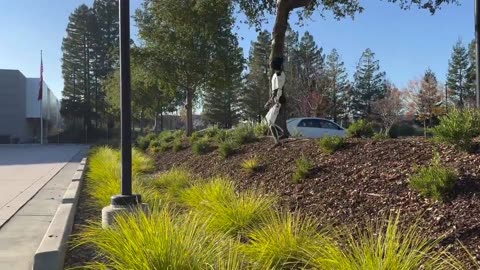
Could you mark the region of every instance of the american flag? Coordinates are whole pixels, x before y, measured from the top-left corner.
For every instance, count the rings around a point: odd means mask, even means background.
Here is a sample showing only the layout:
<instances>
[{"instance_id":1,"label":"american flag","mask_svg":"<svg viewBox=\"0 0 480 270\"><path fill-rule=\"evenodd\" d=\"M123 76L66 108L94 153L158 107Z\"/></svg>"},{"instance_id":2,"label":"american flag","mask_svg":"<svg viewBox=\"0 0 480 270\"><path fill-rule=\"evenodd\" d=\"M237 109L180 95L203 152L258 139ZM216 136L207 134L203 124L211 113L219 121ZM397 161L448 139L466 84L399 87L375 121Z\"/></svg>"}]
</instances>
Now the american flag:
<instances>
[{"instance_id":1,"label":"american flag","mask_svg":"<svg viewBox=\"0 0 480 270\"><path fill-rule=\"evenodd\" d=\"M40 74L40 83L39 87L38 100L42 100L43 96L43 57L41 52L41 57Z\"/></svg>"}]
</instances>

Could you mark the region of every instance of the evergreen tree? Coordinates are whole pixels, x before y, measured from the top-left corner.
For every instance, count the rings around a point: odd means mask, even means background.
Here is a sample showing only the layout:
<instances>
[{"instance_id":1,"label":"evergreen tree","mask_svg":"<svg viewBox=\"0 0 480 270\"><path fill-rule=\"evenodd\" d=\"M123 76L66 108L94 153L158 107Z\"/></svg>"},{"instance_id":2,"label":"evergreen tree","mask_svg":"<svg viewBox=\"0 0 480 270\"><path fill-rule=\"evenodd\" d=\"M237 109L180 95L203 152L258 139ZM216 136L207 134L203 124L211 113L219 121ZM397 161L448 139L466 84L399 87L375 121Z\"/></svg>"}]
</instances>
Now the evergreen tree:
<instances>
[{"instance_id":1,"label":"evergreen tree","mask_svg":"<svg viewBox=\"0 0 480 270\"><path fill-rule=\"evenodd\" d=\"M304 116L318 116L325 100L324 73L324 60L323 49L316 44L312 35L308 31L305 32L300 41L296 55L296 60L294 64L295 73L291 75L289 73L289 78L297 76L299 77L294 79L295 83L292 90L289 84L288 89L292 96L298 111Z\"/></svg>"},{"instance_id":2,"label":"evergreen tree","mask_svg":"<svg viewBox=\"0 0 480 270\"><path fill-rule=\"evenodd\" d=\"M471 99L471 94L467 91L468 59L468 53L461 40L460 40L454 45L451 57L449 61L449 65L447 77L447 84L448 88L452 90L453 94L452 98L456 101L459 106L462 107L465 105L465 101Z\"/></svg>"},{"instance_id":3,"label":"evergreen tree","mask_svg":"<svg viewBox=\"0 0 480 270\"><path fill-rule=\"evenodd\" d=\"M117 61L117 53L112 53L118 42L118 5L116 0L95 0L92 9L85 5L81 5L71 14L67 28L67 34L62 43L62 70L64 81L63 98L61 111L69 127L73 128L76 133L88 138L88 130L93 126L92 120L95 124L98 128L106 111L106 101L105 92L101 85L102 80L106 79L108 74L112 72Z\"/></svg>"},{"instance_id":4,"label":"evergreen tree","mask_svg":"<svg viewBox=\"0 0 480 270\"><path fill-rule=\"evenodd\" d=\"M325 69L326 69L325 73L327 81L327 94L329 98L329 116L337 123L339 115L342 119L346 118L346 109L345 105L347 96L347 90L349 85L348 78L347 80L348 75L344 66L344 62L341 60L339 55L336 49L333 49L331 53L327 57Z\"/></svg>"},{"instance_id":5,"label":"evergreen tree","mask_svg":"<svg viewBox=\"0 0 480 270\"><path fill-rule=\"evenodd\" d=\"M250 54L248 64L248 73L246 76L246 80L241 99L241 102L244 115L248 120L261 121L262 117L266 115L267 111L264 106L268 101L270 93L269 70L269 56L271 35L266 31L264 31L259 33L257 40L251 44Z\"/></svg>"},{"instance_id":6,"label":"evergreen tree","mask_svg":"<svg viewBox=\"0 0 480 270\"><path fill-rule=\"evenodd\" d=\"M83 130L87 130L92 114L91 106L90 77L90 53L92 41L94 40L92 31L95 26L95 22L93 14L90 8L85 5L81 5L70 15L67 30L67 36L63 39L62 48L63 53L62 62L62 70L64 81L64 88L62 94L63 98L61 112L68 122L66 124L78 125L77 120L83 121Z\"/></svg>"},{"instance_id":7,"label":"evergreen tree","mask_svg":"<svg viewBox=\"0 0 480 270\"><path fill-rule=\"evenodd\" d=\"M379 61L375 59L375 55L371 49L366 49L363 53L357 65L356 72L354 75L354 87L352 95L350 98L350 115L355 118L360 117L364 118L366 117L370 117L372 110L372 103L384 96L386 89L385 76L385 72L380 72Z\"/></svg>"},{"instance_id":8,"label":"evergreen tree","mask_svg":"<svg viewBox=\"0 0 480 270\"><path fill-rule=\"evenodd\" d=\"M468 47L468 60L467 75L466 82L465 86L467 99L466 101L471 107L475 106L476 102L476 47L475 40L472 40Z\"/></svg>"},{"instance_id":9,"label":"evergreen tree","mask_svg":"<svg viewBox=\"0 0 480 270\"><path fill-rule=\"evenodd\" d=\"M237 36L232 33L232 28L230 24L224 23L222 29L219 29L218 36L215 40L215 45L214 56L212 60L212 71L210 74L212 78L207 85L204 91L204 115L209 122L225 128L230 128L238 121L240 110L238 95L239 96L242 84L241 75L244 63L243 52L239 45Z\"/></svg>"}]
</instances>

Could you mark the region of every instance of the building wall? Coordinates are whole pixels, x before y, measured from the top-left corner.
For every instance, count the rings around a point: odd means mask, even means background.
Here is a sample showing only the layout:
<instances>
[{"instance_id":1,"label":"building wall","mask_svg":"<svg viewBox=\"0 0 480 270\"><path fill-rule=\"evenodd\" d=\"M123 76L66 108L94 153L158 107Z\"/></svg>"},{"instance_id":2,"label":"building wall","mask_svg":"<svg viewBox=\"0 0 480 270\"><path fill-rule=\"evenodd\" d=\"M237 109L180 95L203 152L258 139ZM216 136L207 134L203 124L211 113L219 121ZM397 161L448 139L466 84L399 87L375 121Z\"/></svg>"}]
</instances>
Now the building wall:
<instances>
[{"instance_id":1,"label":"building wall","mask_svg":"<svg viewBox=\"0 0 480 270\"><path fill-rule=\"evenodd\" d=\"M0 70L0 137L5 138L5 135L14 138L18 138L21 142L25 142L31 140L29 133L29 129L27 125L26 114L26 78L19 70Z\"/></svg>"}]
</instances>

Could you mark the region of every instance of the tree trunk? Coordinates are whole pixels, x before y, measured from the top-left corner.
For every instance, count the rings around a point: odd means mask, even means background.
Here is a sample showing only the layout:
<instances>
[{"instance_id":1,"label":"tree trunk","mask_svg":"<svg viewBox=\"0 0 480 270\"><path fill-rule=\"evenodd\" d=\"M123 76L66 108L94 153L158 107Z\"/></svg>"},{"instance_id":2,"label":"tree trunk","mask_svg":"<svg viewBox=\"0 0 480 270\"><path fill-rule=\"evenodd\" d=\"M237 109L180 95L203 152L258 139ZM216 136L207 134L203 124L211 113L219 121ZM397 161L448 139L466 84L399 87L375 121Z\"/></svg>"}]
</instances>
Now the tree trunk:
<instances>
[{"instance_id":1,"label":"tree trunk","mask_svg":"<svg viewBox=\"0 0 480 270\"><path fill-rule=\"evenodd\" d=\"M285 42L285 37L290 13L293 9L307 6L312 0L277 0L277 11L275 23L273 29L273 33L272 48L270 56L270 65L273 72L274 69L283 71L284 50ZM281 105L280 111L275 124L282 128L284 132L284 138L289 137L289 132L288 132L286 123L288 115L287 110L287 101L285 95L285 88L283 94L285 98L285 103Z\"/></svg>"},{"instance_id":2,"label":"tree trunk","mask_svg":"<svg viewBox=\"0 0 480 270\"><path fill-rule=\"evenodd\" d=\"M144 109L141 109L140 118L140 132L143 137L144 131Z\"/></svg>"},{"instance_id":3,"label":"tree trunk","mask_svg":"<svg viewBox=\"0 0 480 270\"><path fill-rule=\"evenodd\" d=\"M193 131L193 89L187 89L187 102L186 106L187 114L186 133L187 137L189 137L192 135Z\"/></svg>"},{"instance_id":4,"label":"tree trunk","mask_svg":"<svg viewBox=\"0 0 480 270\"><path fill-rule=\"evenodd\" d=\"M160 131L163 131L164 129L164 117L163 108L161 108L160 111Z\"/></svg>"}]
</instances>

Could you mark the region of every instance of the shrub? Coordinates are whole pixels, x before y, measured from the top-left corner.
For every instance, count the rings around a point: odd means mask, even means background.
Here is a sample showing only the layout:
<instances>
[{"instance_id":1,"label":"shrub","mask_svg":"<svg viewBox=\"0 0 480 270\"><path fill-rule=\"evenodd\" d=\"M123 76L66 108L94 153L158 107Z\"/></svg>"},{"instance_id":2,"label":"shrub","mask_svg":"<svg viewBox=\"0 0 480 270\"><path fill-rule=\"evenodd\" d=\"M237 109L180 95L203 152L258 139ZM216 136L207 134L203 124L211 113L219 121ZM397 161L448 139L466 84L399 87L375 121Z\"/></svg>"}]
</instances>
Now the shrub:
<instances>
[{"instance_id":1,"label":"shrub","mask_svg":"<svg viewBox=\"0 0 480 270\"><path fill-rule=\"evenodd\" d=\"M184 170L178 169L171 169L171 170L160 174L153 180L153 184L159 191L161 195L160 196L167 202L177 202L180 197L182 192L187 188L193 184L194 180L191 174Z\"/></svg>"},{"instance_id":2,"label":"shrub","mask_svg":"<svg viewBox=\"0 0 480 270\"><path fill-rule=\"evenodd\" d=\"M216 135L215 139L218 143L222 143L230 140L231 138L231 134L230 136L229 130L221 129Z\"/></svg>"},{"instance_id":3,"label":"shrub","mask_svg":"<svg viewBox=\"0 0 480 270\"><path fill-rule=\"evenodd\" d=\"M314 164L303 155L302 156L302 157L296 160L296 168L293 175L293 183L297 183L306 178L311 172L314 166Z\"/></svg>"},{"instance_id":4,"label":"shrub","mask_svg":"<svg viewBox=\"0 0 480 270\"><path fill-rule=\"evenodd\" d=\"M318 143L322 151L329 154L333 153L338 150L345 146L345 140L343 137L333 136L325 136L318 140Z\"/></svg>"},{"instance_id":5,"label":"shrub","mask_svg":"<svg viewBox=\"0 0 480 270\"><path fill-rule=\"evenodd\" d=\"M264 195L263 193L255 191L248 191L236 194L234 185L231 181L221 178L217 178L205 183L200 183L186 190L182 195L182 200L186 206L193 208L200 217L209 223L208 228L213 231L235 235L244 234L248 231L259 226L264 218L270 214L276 201L274 197Z\"/></svg>"},{"instance_id":6,"label":"shrub","mask_svg":"<svg viewBox=\"0 0 480 270\"><path fill-rule=\"evenodd\" d=\"M207 138L203 138L198 140L193 143L192 148L193 152L197 155L202 155L207 153L210 149L210 144Z\"/></svg>"},{"instance_id":7,"label":"shrub","mask_svg":"<svg viewBox=\"0 0 480 270\"><path fill-rule=\"evenodd\" d=\"M480 135L480 113L472 109L465 109L463 110L454 110L444 116L440 117L440 124L435 127L430 129L430 131L434 136L437 141L455 145L457 147L464 150L469 150L471 147L473 137Z\"/></svg>"},{"instance_id":8,"label":"shrub","mask_svg":"<svg viewBox=\"0 0 480 270\"><path fill-rule=\"evenodd\" d=\"M354 137L358 138L362 137L365 138L369 138L373 136L374 132L373 128L373 124L369 122L363 119L353 123L348 127L347 132L350 137Z\"/></svg>"},{"instance_id":9,"label":"shrub","mask_svg":"<svg viewBox=\"0 0 480 270\"><path fill-rule=\"evenodd\" d=\"M193 132L190 137L190 141L192 144L196 142L202 138L204 137L199 133L197 132Z\"/></svg>"},{"instance_id":10,"label":"shrub","mask_svg":"<svg viewBox=\"0 0 480 270\"><path fill-rule=\"evenodd\" d=\"M171 148L170 144L166 142L161 142L158 146L154 146L150 149L152 153L163 153L167 151Z\"/></svg>"},{"instance_id":11,"label":"shrub","mask_svg":"<svg viewBox=\"0 0 480 270\"><path fill-rule=\"evenodd\" d=\"M204 137L211 138L216 138L219 133L221 133L222 129L221 129L216 125L213 126L208 128L203 131L203 133Z\"/></svg>"},{"instance_id":12,"label":"shrub","mask_svg":"<svg viewBox=\"0 0 480 270\"><path fill-rule=\"evenodd\" d=\"M235 143L239 145L241 145L254 142L258 139L255 135L254 129L253 129L252 125L249 125L245 124L239 126L233 130L232 131L232 138Z\"/></svg>"},{"instance_id":13,"label":"shrub","mask_svg":"<svg viewBox=\"0 0 480 270\"><path fill-rule=\"evenodd\" d=\"M281 214L273 214L267 218L264 225L248 234L249 242L241 246L241 249L258 269L308 269L310 259L308 253L321 246L322 240L322 233L318 233L317 224L316 220L307 217L303 218L298 214L287 213Z\"/></svg>"},{"instance_id":14,"label":"shrub","mask_svg":"<svg viewBox=\"0 0 480 270\"><path fill-rule=\"evenodd\" d=\"M178 152L183 149L182 143L181 139L175 139L173 142L172 146L172 150L175 152Z\"/></svg>"},{"instance_id":15,"label":"shrub","mask_svg":"<svg viewBox=\"0 0 480 270\"><path fill-rule=\"evenodd\" d=\"M150 144L150 142L156 138L156 134L154 133L150 133L145 136L142 136L137 139L136 143L137 147L143 151L146 151L148 148Z\"/></svg>"},{"instance_id":16,"label":"shrub","mask_svg":"<svg viewBox=\"0 0 480 270\"><path fill-rule=\"evenodd\" d=\"M375 133L375 135L373 137L374 140L385 140L390 138L389 136L382 132L378 132L380 133Z\"/></svg>"},{"instance_id":17,"label":"shrub","mask_svg":"<svg viewBox=\"0 0 480 270\"><path fill-rule=\"evenodd\" d=\"M339 233L339 237L346 238L346 243L342 248L333 241L326 241L322 246L316 246L317 250L309 254L308 258L314 258L310 261L315 269L379 269L383 270L392 269L437 269L441 270L454 269L462 269L456 267L457 263L455 259L443 250L437 250L436 247L439 241L433 241L420 233L420 229L415 224L404 229L399 226L399 215L395 216L391 215L386 222L382 222L370 223L365 231L358 229L353 231L346 229Z\"/></svg>"},{"instance_id":18,"label":"shrub","mask_svg":"<svg viewBox=\"0 0 480 270\"><path fill-rule=\"evenodd\" d=\"M437 152L434 157L430 166L419 168L415 174L411 176L410 180L410 184L413 188L417 190L423 195L438 200L442 200L453 190L455 183L458 178L457 174L453 169L446 167L441 164L440 157Z\"/></svg>"},{"instance_id":19,"label":"shrub","mask_svg":"<svg viewBox=\"0 0 480 270\"><path fill-rule=\"evenodd\" d=\"M226 141L226 142L221 143L219 146L219 152L221 157L225 159L226 159L233 154L236 150L236 145L231 142Z\"/></svg>"},{"instance_id":20,"label":"shrub","mask_svg":"<svg viewBox=\"0 0 480 270\"><path fill-rule=\"evenodd\" d=\"M258 171L260 169L261 165L258 159L256 158L252 158L250 159L244 160L241 165L242 169L249 173L253 173Z\"/></svg>"},{"instance_id":21,"label":"shrub","mask_svg":"<svg viewBox=\"0 0 480 270\"><path fill-rule=\"evenodd\" d=\"M108 206L110 203L111 196L118 194L121 189L121 168L120 155L119 151L108 147L100 147L93 150L89 157L89 169L87 173L87 177L89 181L87 188L87 193L93 198L92 203L99 207ZM140 175L153 169L153 160L138 150L133 149L132 158L132 166L133 180L132 182L134 191L140 193L146 202L150 202L158 199L156 194L146 190L139 179Z\"/></svg>"},{"instance_id":22,"label":"shrub","mask_svg":"<svg viewBox=\"0 0 480 270\"><path fill-rule=\"evenodd\" d=\"M262 122L254 124L254 132L256 137L260 137L265 136L268 134L269 129L268 124L264 121L262 121Z\"/></svg>"},{"instance_id":23,"label":"shrub","mask_svg":"<svg viewBox=\"0 0 480 270\"><path fill-rule=\"evenodd\" d=\"M113 269L117 270L132 269L178 269L185 270L218 269L223 265L241 265L240 257L232 246L232 242L228 239L219 234L208 233L206 229L207 223L192 214L182 215L167 209L152 212L150 217L143 213L137 213L133 215L123 215L117 217L115 226L110 229L102 229L99 224L91 224L81 234L77 244L92 244L105 260L96 263L90 267L100 269Z\"/></svg>"},{"instance_id":24,"label":"shrub","mask_svg":"<svg viewBox=\"0 0 480 270\"><path fill-rule=\"evenodd\" d=\"M198 209L204 205L209 201L225 201L232 200L235 196L235 187L232 182L221 178L216 178L204 183L197 183L183 192L181 195L181 202L185 205L194 209Z\"/></svg>"}]
</instances>

